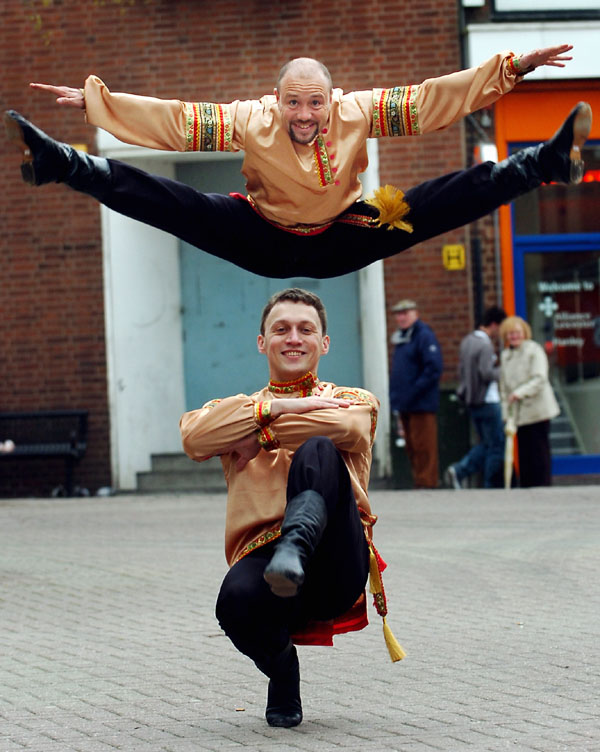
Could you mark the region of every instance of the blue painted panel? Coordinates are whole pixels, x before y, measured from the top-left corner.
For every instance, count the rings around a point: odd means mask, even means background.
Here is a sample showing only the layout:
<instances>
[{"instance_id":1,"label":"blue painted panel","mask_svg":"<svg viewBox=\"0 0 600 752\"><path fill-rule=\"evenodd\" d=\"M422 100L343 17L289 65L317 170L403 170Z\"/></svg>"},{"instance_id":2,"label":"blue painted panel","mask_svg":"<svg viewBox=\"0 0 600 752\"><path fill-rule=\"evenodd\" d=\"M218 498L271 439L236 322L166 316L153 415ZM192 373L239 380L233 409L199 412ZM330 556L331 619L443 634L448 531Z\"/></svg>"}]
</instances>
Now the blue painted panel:
<instances>
[{"instance_id":1,"label":"blue painted panel","mask_svg":"<svg viewBox=\"0 0 600 752\"><path fill-rule=\"evenodd\" d=\"M355 273L327 280L301 278L267 279L240 269L222 260L203 253L185 243L180 243L180 254L186 409L195 409L210 399L240 392L249 393L263 387L268 378L266 357L258 353L256 341L263 305L274 292L293 286L311 290L322 298L327 308L331 348L320 364L319 377L343 385L360 385L362 381L362 363L358 277ZM179 165L176 178L201 190L226 193L235 191L246 192L240 172L241 161L229 160Z\"/></svg>"}]
</instances>

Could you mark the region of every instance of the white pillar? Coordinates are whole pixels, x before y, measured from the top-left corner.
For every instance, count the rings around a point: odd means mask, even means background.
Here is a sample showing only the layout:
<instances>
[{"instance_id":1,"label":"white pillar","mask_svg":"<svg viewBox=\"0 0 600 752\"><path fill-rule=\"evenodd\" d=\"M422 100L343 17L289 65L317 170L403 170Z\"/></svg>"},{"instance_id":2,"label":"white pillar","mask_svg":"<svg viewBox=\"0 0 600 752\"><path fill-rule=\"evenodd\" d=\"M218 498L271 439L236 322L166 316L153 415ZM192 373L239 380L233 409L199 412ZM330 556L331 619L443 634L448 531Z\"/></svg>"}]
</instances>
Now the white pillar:
<instances>
[{"instance_id":1,"label":"white pillar","mask_svg":"<svg viewBox=\"0 0 600 752\"><path fill-rule=\"evenodd\" d=\"M102 207L104 289L112 479L116 490L136 489L136 472L150 469L151 453L182 452L178 421L185 408L179 262L179 247L177 238ZM103 131L98 131L98 149L102 156L117 157L157 174L173 177L175 165L162 154L160 159L144 150L126 146Z\"/></svg>"}]
</instances>

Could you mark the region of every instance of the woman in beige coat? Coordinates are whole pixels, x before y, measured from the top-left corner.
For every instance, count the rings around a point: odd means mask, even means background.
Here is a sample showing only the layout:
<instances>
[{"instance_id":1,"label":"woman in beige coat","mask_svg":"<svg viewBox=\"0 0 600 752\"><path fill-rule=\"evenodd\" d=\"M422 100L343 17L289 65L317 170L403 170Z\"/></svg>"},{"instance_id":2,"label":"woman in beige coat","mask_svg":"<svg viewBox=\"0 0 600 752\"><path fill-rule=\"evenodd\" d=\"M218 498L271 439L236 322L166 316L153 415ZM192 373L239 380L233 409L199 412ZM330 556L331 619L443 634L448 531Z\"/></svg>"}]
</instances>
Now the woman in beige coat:
<instances>
[{"instance_id":1,"label":"woman in beige coat","mask_svg":"<svg viewBox=\"0 0 600 752\"><path fill-rule=\"evenodd\" d=\"M520 487L551 486L551 463L549 437L549 420L559 414L560 410L548 377L548 360L543 348L531 338L531 329L528 323L518 316L510 316L500 325L500 335L505 347L501 355L500 389L504 420L512 413L517 429Z\"/></svg>"}]
</instances>

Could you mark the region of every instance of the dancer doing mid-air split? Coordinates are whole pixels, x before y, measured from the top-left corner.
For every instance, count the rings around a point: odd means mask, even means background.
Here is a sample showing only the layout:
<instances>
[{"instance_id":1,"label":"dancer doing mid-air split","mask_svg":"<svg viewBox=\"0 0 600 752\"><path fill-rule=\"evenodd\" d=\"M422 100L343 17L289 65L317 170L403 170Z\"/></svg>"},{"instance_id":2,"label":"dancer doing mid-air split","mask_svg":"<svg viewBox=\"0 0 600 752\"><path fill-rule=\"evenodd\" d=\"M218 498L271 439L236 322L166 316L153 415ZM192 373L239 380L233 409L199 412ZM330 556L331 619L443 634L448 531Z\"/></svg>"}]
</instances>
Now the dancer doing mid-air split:
<instances>
[{"instance_id":1,"label":"dancer doing mid-air split","mask_svg":"<svg viewBox=\"0 0 600 752\"><path fill-rule=\"evenodd\" d=\"M487 162L422 183L403 193L389 186L376 190L374 198L363 202L359 174L367 168L366 140L371 137L420 135L445 128L470 113L493 103L538 66L564 67L573 46L564 44L519 55L500 53L478 66L412 85L347 93L333 87L327 67L312 58L297 58L283 65L273 95L228 104L194 103L110 92L100 79L90 75L84 89L31 83L31 87L57 95L57 103L85 110L88 123L103 128L125 142L156 149L183 151L245 151L242 172L246 179L247 196L200 193L189 186L145 172L118 161L88 155L54 140L13 110L5 113L6 132L22 152L23 179L34 186L57 181L90 195L116 211L170 233L200 249L262 276L280 278L297 275L323 279L345 274L392 255L432 237L468 223L546 182L577 183L583 178L581 150L591 130L591 107L578 102L551 140L523 149L498 163Z\"/></svg>"}]
</instances>

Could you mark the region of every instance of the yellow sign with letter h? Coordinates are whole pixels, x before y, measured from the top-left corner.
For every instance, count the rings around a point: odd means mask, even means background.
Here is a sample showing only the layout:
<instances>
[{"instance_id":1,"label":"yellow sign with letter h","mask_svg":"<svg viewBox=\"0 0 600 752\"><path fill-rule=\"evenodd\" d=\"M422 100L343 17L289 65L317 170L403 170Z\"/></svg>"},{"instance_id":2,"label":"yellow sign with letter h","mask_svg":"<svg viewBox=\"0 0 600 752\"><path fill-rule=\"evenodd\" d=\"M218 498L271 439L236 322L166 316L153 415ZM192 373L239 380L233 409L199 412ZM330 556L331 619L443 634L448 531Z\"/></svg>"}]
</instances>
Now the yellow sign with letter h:
<instances>
[{"instance_id":1,"label":"yellow sign with letter h","mask_svg":"<svg viewBox=\"0 0 600 752\"><path fill-rule=\"evenodd\" d=\"M457 244L449 244L442 247L442 256L444 267L448 270L454 271L457 270L462 270L465 268L466 260L465 245Z\"/></svg>"}]
</instances>

